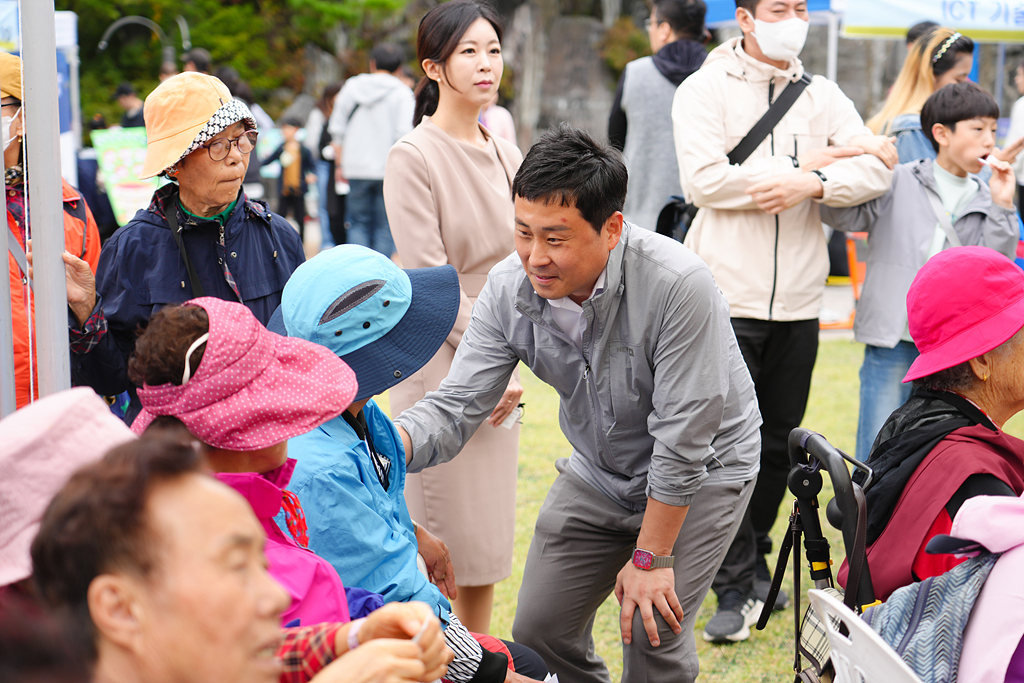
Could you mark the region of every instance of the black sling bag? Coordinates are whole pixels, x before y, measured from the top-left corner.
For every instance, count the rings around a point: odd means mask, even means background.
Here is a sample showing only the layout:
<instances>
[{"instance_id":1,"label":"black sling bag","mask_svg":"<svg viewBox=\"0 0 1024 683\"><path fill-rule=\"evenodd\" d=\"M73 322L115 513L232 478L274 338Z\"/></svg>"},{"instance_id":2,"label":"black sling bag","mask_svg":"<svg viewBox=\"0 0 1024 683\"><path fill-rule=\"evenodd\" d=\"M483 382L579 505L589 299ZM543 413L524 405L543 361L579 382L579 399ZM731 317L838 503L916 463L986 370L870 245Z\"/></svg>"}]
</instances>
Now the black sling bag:
<instances>
[{"instance_id":1,"label":"black sling bag","mask_svg":"<svg viewBox=\"0 0 1024 683\"><path fill-rule=\"evenodd\" d=\"M730 165L739 165L745 162L787 113L811 81L811 77L805 72L800 79L789 84L747 134L727 155ZM673 195L659 214L656 225L656 232L673 238L682 242L700 207L687 202L683 196Z\"/></svg>"}]
</instances>

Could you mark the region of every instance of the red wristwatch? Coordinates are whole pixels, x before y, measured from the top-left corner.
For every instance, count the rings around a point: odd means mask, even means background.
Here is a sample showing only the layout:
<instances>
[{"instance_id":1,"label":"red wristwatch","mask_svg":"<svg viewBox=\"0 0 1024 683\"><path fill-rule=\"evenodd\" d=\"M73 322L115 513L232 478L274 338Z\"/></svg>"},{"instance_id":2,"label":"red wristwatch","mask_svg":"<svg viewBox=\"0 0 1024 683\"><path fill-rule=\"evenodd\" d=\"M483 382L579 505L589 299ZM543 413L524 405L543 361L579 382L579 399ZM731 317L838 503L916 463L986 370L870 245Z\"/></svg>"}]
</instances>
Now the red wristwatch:
<instances>
[{"instance_id":1,"label":"red wristwatch","mask_svg":"<svg viewBox=\"0 0 1024 683\"><path fill-rule=\"evenodd\" d=\"M655 556L652 552L638 548L635 548L632 559L632 564L638 568L644 570L650 570L656 568L671 568L674 564L674 556Z\"/></svg>"}]
</instances>

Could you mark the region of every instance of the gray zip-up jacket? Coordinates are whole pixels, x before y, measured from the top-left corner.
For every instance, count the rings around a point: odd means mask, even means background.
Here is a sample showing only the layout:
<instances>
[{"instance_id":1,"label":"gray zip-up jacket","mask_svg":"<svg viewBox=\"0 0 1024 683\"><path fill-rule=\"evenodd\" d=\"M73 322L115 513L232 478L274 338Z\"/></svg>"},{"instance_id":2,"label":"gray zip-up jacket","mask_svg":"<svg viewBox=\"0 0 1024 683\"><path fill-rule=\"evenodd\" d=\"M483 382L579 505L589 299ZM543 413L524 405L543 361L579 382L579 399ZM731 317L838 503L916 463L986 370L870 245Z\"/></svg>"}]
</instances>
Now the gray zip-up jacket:
<instances>
[{"instance_id":1,"label":"gray zip-up jacket","mask_svg":"<svg viewBox=\"0 0 1024 683\"><path fill-rule=\"evenodd\" d=\"M891 349L899 342L907 323L906 297L914 277L927 260L938 221L927 192L938 194L931 159L920 159L896 167L891 188L886 194L856 207L842 208L820 205L821 220L838 230L870 233L865 279L857 306L854 327L856 341ZM994 204L987 182L972 174L980 189L953 226L963 246L988 246L1013 259L1019 237L1015 212ZM942 249L952 247L947 237Z\"/></svg>"},{"instance_id":2,"label":"gray zip-up jacket","mask_svg":"<svg viewBox=\"0 0 1024 683\"><path fill-rule=\"evenodd\" d=\"M394 420L409 432L414 450L408 471L415 472L453 458L495 407L516 364L521 360L560 394L560 427L574 449L569 465L585 481L629 509L643 510L648 496L669 505L688 505L710 470L720 468L723 482L746 482L759 471L760 421L752 380L742 358L729 321L729 307L704 263L679 242L627 224L620 241L608 257L605 288L582 304L587 323L582 353L556 324L546 301L535 293L516 253L498 263L490 272L446 379L440 387Z\"/></svg>"}]
</instances>

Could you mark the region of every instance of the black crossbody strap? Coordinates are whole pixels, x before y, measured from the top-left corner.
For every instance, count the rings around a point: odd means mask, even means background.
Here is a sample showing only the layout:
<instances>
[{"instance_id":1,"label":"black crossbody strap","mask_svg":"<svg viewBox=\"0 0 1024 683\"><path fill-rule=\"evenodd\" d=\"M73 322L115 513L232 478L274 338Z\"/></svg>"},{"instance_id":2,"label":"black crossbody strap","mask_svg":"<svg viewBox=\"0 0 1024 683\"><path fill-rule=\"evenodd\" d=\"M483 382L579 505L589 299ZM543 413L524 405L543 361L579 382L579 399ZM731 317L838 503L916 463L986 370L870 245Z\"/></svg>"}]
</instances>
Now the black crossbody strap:
<instances>
[{"instance_id":1,"label":"black crossbody strap","mask_svg":"<svg viewBox=\"0 0 1024 683\"><path fill-rule=\"evenodd\" d=\"M8 228L7 233L8 250L11 256L13 256L21 273L21 279L27 283L34 290L33 282L28 279L28 269L27 256L25 251L21 246L16 237Z\"/></svg>"},{"instance_id":2,"label":"black crossbody strap","mask_svg":"<svg viewBox=\"0 0 1024 683\"><path fill-rule=\"evenodd\" d=\"M187 270L191 286L193 298L203 297L205 293L197 274L188 256L178 224L177 217L178 191L174 191L168 197L166 204L166 217L169 226Z\"/></svg>"},{"instance_id":3,"label":"black crossbody strap","mask_svg":"<svg viewBox=\"0 0 1024 683\"><path fill-rule=\"evenodd\" d=\"M770 106L768 110L746 135L728 155L729 163L735 165L742 164L771 132L789 110L811 81L811 77L805 72L799 80L790 83Z\"/></svg>"}]
</instances>

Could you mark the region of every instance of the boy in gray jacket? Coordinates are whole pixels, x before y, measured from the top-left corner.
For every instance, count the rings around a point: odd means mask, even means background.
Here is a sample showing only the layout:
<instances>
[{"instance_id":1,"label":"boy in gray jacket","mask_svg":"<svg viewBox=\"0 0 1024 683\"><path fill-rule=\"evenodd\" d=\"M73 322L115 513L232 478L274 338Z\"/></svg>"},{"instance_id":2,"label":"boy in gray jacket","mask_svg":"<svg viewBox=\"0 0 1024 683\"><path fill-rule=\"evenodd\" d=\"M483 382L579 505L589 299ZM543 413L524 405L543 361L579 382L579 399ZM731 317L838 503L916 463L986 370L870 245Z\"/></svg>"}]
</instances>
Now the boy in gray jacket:
<instances>
[{"instance_id":1,"label":"boy in gray jacket","mask_svg":"<svg viewBox=\"0 0 1024 683\"><path fill-rule=\"evenodd\" d=\"M900 383L918 353L907 327L906 295L917 271L934 255L952 246L973 245L987 246L1013 258L1018 240L1018 229L1013 202L1016 181L1010 165L992 156L999 108L993 97L973 82L963 82L943 87L927 100L921 111L922 129L937 152L937 160L921 159L896 167L892 187L885 195L853 208L820 207L822 220L839 231L866 231L870 234L866 274L854 325L855 339L866 344L864 361L860 371L860 405L856 458L867 461L873 442L886 418L909 398L911 385ZM993 169L988 186L975 175L986 163Z\"/></svg>"}]
</instances>

